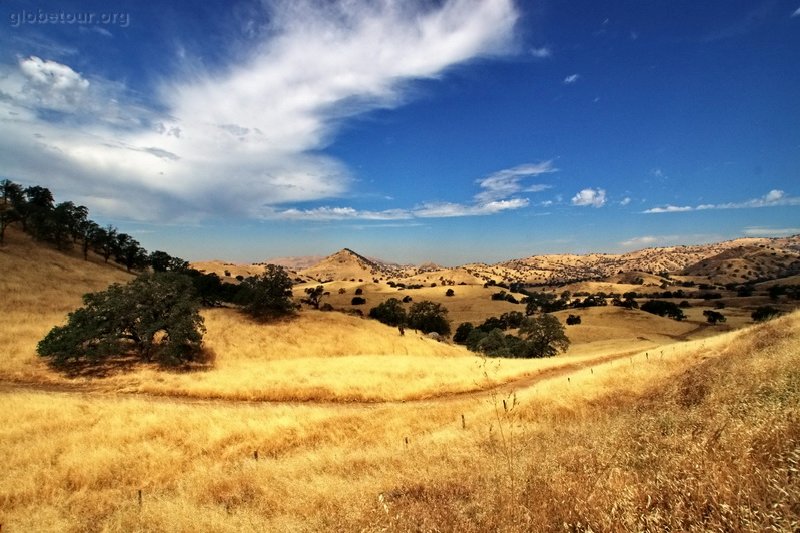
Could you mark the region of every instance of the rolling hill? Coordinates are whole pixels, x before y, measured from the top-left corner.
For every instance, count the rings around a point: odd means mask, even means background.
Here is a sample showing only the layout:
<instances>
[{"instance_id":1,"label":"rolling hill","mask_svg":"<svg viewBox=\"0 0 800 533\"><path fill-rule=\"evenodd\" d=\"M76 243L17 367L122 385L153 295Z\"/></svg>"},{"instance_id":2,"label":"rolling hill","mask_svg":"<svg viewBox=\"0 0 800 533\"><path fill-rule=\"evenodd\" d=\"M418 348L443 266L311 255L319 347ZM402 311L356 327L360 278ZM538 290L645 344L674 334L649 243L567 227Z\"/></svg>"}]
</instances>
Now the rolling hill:
<instances>
[{"instance_id":1,"label":"rolling hill","mask_svg":"<svg viewBox=\"0 0 800 533\"><path fill-rule=\"evenodd\" d=\"M490 264L477 262L449 268L426 262L418 266L394 264L367 257L347 248L341 250L297 272L302 276L321 282L357 279L405 280L410 283L483 284L489 281L538 285L558 285L578 281L613 280L618 283L632 283L637 277L656 285L660 283L655 277L661 274L686 277L715 284L740 283L782 278L800 273L800 236L780 238L744 238L712 244L647 248L620 254L591 253L587 254L555 254L537 255Z\"/></svg>"}]
</instances>

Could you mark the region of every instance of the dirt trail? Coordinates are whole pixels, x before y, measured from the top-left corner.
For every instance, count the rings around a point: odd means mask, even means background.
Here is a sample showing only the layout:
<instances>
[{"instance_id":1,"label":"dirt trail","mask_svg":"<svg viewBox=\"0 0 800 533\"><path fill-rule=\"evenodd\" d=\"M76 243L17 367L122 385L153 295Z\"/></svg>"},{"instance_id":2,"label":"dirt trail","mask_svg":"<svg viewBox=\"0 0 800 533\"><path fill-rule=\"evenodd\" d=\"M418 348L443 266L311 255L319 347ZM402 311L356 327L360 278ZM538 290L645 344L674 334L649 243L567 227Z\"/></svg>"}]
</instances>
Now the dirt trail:
<instances>
[{"instance_id":1,"label":"dirt trail","mask_svg":"<svg viewBox=\"0 0 800 533\"><path fill-rule=\"evenodd\" d=\"M208 405L274 405L303 406L372 407L390 405L419 404L432 404L482 398L491 393L501 394L528 388L540 382L574 373L584 369L605 364L641 353L648 348L601 356L590 360L569 363L556 367L548 368L501 383L492 386L465 391L451 392L402 400L299 399L258 399L204 398L175 394L161 394L149 392L134 392L110 390L101 386L88 383L36 382L0 380L0 393L25 392L39 392L59 394L78 394L88 398L132 398L165 403Z\"/></svg>"}]
</instances>

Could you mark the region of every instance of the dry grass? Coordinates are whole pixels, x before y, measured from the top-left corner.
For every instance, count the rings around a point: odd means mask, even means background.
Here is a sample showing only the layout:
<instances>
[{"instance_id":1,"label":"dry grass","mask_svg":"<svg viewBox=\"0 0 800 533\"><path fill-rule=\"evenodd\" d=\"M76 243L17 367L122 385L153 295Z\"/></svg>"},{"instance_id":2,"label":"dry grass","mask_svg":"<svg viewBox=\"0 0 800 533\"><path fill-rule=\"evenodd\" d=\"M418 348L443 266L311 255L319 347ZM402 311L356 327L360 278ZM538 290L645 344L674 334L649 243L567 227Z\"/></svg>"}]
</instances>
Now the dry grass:
<instances>
[{"instance_id":1,"label":"dry grass","mask_svg":"<svg viewBox=\"0 0 800 533\"><path fill-rule=\"evenodd\" d=\"M800 518L798 472L800 456L800 379L799 366L800 315L795 314L768 325L654 352L546 381L513 397L376 406L195 405L98 395L4 392L0 421L0 452L5 462L0 477L0 521L8 531L538 531L654 531L795 531Z\"/></svg>"},{"instance_id":2,"label":"dry grass","mask_svg":"<svg viewBox=\"0 0 800 533\"><path fill-rule=\"evenodd\" d=\"M85 261L75 254L69 255L36 243L28 236L13 228L8 228L6 236L7 245L0 247L0 331L0 351L3 355L3 363L0 367L0 373L5 377L20 379L45 375L45 367L35 356L36 343L55 325L63 323L67 314L82 304L82 294L105 289L110 283L130 281L131 276L123 271L102 263L102 258L90 255L90 261Z\"/></svg>"},{"instance_id":3,"label":"dry grass","mask_svg":"<svg viewBox=\"0 0 800 533\"><path fill-rule=\"evenodd\" d=\"M638 314L640 325L614 309L586 310L582 329L569 329L582 349L569 356L542 361L489 361L487 365L460 349L338 313L303 313L296 320L264 326L243 321L232 310L207 311L208 345L217 355L216 368L202 373L166 373L147 368L91 382L99 392L24 391L0 382L0 521L3 531L633 531L798 531L800 520L800 312L747 330L684 342L662 343L704 336L710 329ZM0 329L1 377L59 383L71 381L45 368L33 353L36 341L80 302L80 294L128 278L122 272L64 257L12 234L19 247L0 250L2 306ZM643 353L534 381L514 393L446 394L474 389L571 363L598 361L601 356L633 348ZM425 398L437 398L409 403L270 404L234 402L230 399L361 400ZM170 395L162 398L113 394L121 389ZM218 399L213 401L188 401L178 395Z\"/></svg>"}]
</instances>

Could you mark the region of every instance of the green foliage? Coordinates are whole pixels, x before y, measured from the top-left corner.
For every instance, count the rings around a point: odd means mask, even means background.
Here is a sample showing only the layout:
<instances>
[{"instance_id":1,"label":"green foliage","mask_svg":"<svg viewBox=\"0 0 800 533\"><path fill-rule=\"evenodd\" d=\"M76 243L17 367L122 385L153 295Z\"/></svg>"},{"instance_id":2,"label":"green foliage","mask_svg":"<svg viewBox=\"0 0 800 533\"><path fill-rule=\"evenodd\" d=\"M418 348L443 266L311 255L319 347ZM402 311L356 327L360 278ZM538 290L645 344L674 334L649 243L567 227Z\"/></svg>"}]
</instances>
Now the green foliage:
<instances>
[{"instance_id":1,"label":"green foliage","mask_svg":"<svg viewBox=\"0 0 800 533\"><path fill-rule=\"evenodd\" d=\"M453 342L460 344L465 344L470 334L474 329L473 323L466 322L460 324L456 329L455 333L453 337Z\"/></svg>"},{"instance_id":2,"label":"green foliage","mask_svg":"<svg viewBox=\"0 0 800 533\"><path fill-rule=\"evenodd\" d=\"M560 351L565 351L568 349L570 342L565 333L564 327L560 323L554 316L545 314L538 317L527 318L520 328L519 332L521 337L526 341L525 352L527 357L550 357L555 355Z\"/></svg>"},{"instance_id":3,"label":"green foliage","mask_svg":"<svg viewBox=\"0 0 800 533\"><path fill-rule=\"evenodd\" d=\"M753 321L758 322L763 322L778 317L783 313L778 309L771 306L761 306L751 313L751 317Z\"/></svg>"},{"instance_id":4,"label":"green foliage","mask_svg":"<svg viewBox=\"0 0 800 533\"><path fill-rule=\"evenodd\" d=\"M713 325L718 323L722 323L726 322L726 317L722 314L718 312L711 310L704 310L703 315L707 317L707 322Z\"/></svg>"},{"instance_id":5,"label":"green foliage","mask_svg":"<svg viewBox=\"0 0 800 533\"><path fill-rule=\"evenodd\" d=\"M189 268L189 263L181 258L172 256L166 252L157 250L149 254L148 261L154 272L186 272Z\"/></svg>"},{"instance_id":6,"label":"green foliage","mask_svg":"<svg viewBox=\"0 0 800 533\"><path fill-rule=\"evenodd\" d=\"M664 317L667 316L676 320L680 321L686 318L681 308L673 302L668 302L661 300L650 300L641 305L641 310L653 314Z\"/></svg>"},{"instance_id":7,"label":"green foliage","mask_svg":"<svg viewBox=\"0 0 800 533\"><path fill-rule=\"evenodd\" d=\"M395 298L391 298L386 301L369 310L369 317L379 321L390 326L398 326L405 325L408 319L406 311L399 300Z\"/></svg>"},{"instance_id":8,"label":"green foliage","mask_svg":"<svg viewBox=\"0 0 800 533\"><path fill-rule=\"evenodd\" d=\"M536 358L555 356L559 351L565 351L569 345L569 341L564 332L564 328L554 316L545 314L537 317L525 318L520 328L520 336L504 334L501 328L495 328L488 331L482 327L472 329L467 335L464 343L468 349L493 357Z\"/></svg>"},{"instance_id":9,"label":"green foliage","mask_svg":"<svg viewBox=\"0 0 800 533\"><path fill-rule=\"evenodd\" d=\"M557 300L555 293L538 292L532 291L526 291L527 297L525 300L526 306L525 314L529 316L538 312L547 313L558 311L567 308L569 301L571 295L569 291L563 291Z\"/></svg>"},{"instance_id":10,"label":"green foliage","mask_svg":"<svg viewBox=\"0 0 800 533\"><path fill-rule=\"evenodd\" d=\"M307 287L305 290L306 298L301 299L301 303L304 303L316 309L320 309L321 298L326 294L322 285L319 285L315 287Z\"/></svg>"},{"instance_id":11,"label":"green foliage","mask_svg":"<svg viewBox=\"0 0 800 533\"><path fill-rule=\"evenodd\" d=\"M240 284L236 302L241 305L244 312L257 320L269 320L294 313L296 307L292 299L292 281L284 269L278 265L268 264L265 268L265 272L256 276L247 278Z\"/></svg>"},{"instance_id":12,"label":"green foliage","mask_svg":"<svg viewBox=\"0 0 800 533\"><path fill-rule=\"evenodd\" d=\"M7 179L5 179L0 182L0 245L4 245L4 237L6 228L13 222L21 219L20 206L24 200L23 189L18 184L14 183Z\"/></svg>"},{"instance_id":13,"label":"green foliage","mask_svg":"<svg viewBox=\"0 0 800 533\"><path fill-rule=\"evenodd\" d=\"M421 301L412 305L408 317L408 325L412 328L427 333L435 332L445 336L449 336L451 331L450 321L446 318L448 310L440 304L429 301Z\"/></svg>"},{"instance_id":14,"label":"green foliage","mask_svg":"<svg viewBox=\"0 0 800 533\"><path fill-rule=\"evenodd\" d=\"M205 330L199 311L199 303L190 280L185 276L174 274L145 274L125 285L115 284L105 291L84 295L84 306L69 314L67 325L53 328L37 346L38 355L51 358L55 364L63 364L71 359L77 361L83 359L97 361L110 356L132 353L147 361L155 360L163 364L175 364L197 359L201 352L202 336Z\"/></svg>"}]
</instances>

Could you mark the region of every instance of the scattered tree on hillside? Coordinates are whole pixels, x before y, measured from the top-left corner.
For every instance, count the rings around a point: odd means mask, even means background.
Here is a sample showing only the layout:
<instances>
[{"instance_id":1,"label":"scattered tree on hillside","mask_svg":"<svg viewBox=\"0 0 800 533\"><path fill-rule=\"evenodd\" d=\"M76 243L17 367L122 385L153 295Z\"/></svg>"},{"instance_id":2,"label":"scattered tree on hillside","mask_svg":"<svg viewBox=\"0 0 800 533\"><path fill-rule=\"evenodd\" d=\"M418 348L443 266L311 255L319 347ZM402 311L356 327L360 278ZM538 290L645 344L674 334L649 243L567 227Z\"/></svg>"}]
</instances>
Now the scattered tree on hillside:
<instances>
[{"instance_id":1,"label":"scattered tree on hillside","mask_svg":"<svg viewBox=\"0 0 800 533\"><path fill-rule=\"evenodd\" d=\"M362 305L366 304L366 299L360 296L354 296L351 300L351 305Z\"/></svg>"},{"instance_id":2,"label":"scattered tree on hillside","mask_svg":"<svg viewBox=\"0 0 800 533\"><path fill-rule=\"evenodd\" d=\"M456 329L455 333L453 337L453 342L460 344L465 344L470 334L474 329L473 323L466 322L460 324Z\"/></svg>"},{"instance_id":3,"label":"scattered tree on hillside","mask_svg":"<svg viewBox=\"0 0 800 533\"><path fill-rule=\"evenodd\" d=\"M22 215L19 211L19 206L24 199L23 189L18 184L14 183L7 179L0 181L0 245L4 245L5 229L12 223L20 220Z\"/></svg>"},{"instance_id":4,"label":"scattered tree on hillside","mask_svg":"<svg viewBox=\"0 0 800 533\"><path fill-rule=\"evenodd\" d=\"M256 276L247 278L240 284L236 302L241 304L244 312L258 320L266 320L291 314L297 309L292 299L292 281L284 269L277 265L269 264L265 266L265 272Z\"/></svg>"},{"instance_id":5,"label":"scattered tree on hillside","mask_svg":"<svg viewBox=\"0 0 800 533\"><path fill-rule=\"evenodd\" d=\"M650 300L641 305L640 310L663 317L668 316L676 320L680 321L686 318L681 308L672 302L668 302L661 300Z\"/></svg>"},{"instance_id":6,"label":"scattered tree on hillside","mask_svg":"<svg viewBox=\"0 0 800 533\"><path fill-rule=\"evenodd\" d=\"M369 311L368 316L390 326L398 327L406 324L408 320L407 313L400 300L393 298L389 299L373 308Z\"/></svg>"},{"instance_id":7,"label":"scattered tree on hillside","mask_svg":"<svg viewBox=\"0 0 800 533\"><path fill-rule=\"evenodd\" d=\"M181 258L172 256L166 252L157 250L149 254L148 261L154 272L184 272L189 269L189 263Z\"/></svg>"},{"instance_id":8,"label":"scattered tree on hillside","mask_svg":"<svg viewBox=\"0 0 800 533\"><path fill-rule=\"evenodd\" d=\"M726 322L726 317L722 314L718 312L711 310L704 310L703 315L707 317L707 322L713 325Z\"/></svg>"},{"instance_id":9,"label":"scattered tree on hillside","mask_svg":"<svg viewBox=\"0 0 800 533\"><path fill-rule=\"evenodd\" d=\"M200 304L190 280L185 276L174 274L145 274L124 285L114 284L105 291L83 295L84 306L70 313L66 325L53 328L37 346L38 355L50 358L56 364L64 364L71 360L77 361L83 359L98 361L111 356L133 353L143 360L171 364L197 360L201 353L202 336L205 330L199 311Z\"/></svg>"},{"instance_id":10,"label":"scattered tree on hillside","mask_svg":"<svg viewBox=\"0 0 800 533\"><path fill-rule=\"evenodd\" d=\"M306 298L301 299L301 303L304 303L316 309L320 309L321 299L325 294L324 287L321 285L314 287L307 287L305 290Z\"/></svg>"},{"instance_id":11,"label":"scattered tree on hillside","mask_svg":"<svg viewBox=\"0 0 800 533\"><path fill-rule=\"evenodd\" d=\"M778 309L771 306L761 306L751 313L751 317L753 321L758 322L762 322L770 320L775 318L781 315L783 313Z\"/></svg>"},{"instance_id":12,"label":"scattered tree on hillside","mask_svg":"<svg viewBox=\"0 0 800 533\"><path fill-rule=\"evenodd\" d=\"M565 351L569 345L569 341L564 332L564 328L554 316L546 314L538 316L525 318L519 330L520 336L506 334L499 328L495 328L489 331L480 328L474 328L467 334L464 343L470 350L482 353L487 356L500 357L535 358L555 356L559 351ZM469 329L465 327L461 335Z\"/></svg>"},{"instance_id":13,"label":"scattered tree on hillside","mask_svg":"<svg viewBox=\"0 0 800 533\"><path fill-rule=\"evenodd\" d=\"M521 337L526 341L528 357L550 357L555 355L560 351L566 351L569 346L570 342L565 333L564 328L554 316L545 314L538 317L527 318L520 328L519 332Z\"/></svg>"},{"instance_id":14,"label":"scattered tree on hillside","mask_svg":"<svg viewBox=\"0 0 800 533\"><path fill-rule=\"evenodd\" d=\"M446 297L451 297L455 295L455 293L453 289L448 289L445 294Z\"/></svg>"},{"instance_id":15,"label":"scattered tree on hillside","mask_svg":"<svg viewBox=\"0 0 800 533\"><path fill-rule=\"evenodd\" d=\"M566 321L566 325L577 325L581 324L581 319L580 315L575 315L571 314L567 317Z\"/></svg>"},{"instance_id":16,"label":"scattered tree on hillside","mask_svg":"<svg viewBox=\"0 0 800 533\"><path fill-rule=\"evenodd\" d=\"M449 336L451 331L450 321L445 318L449 311L440 304L429 301L421 301L412 305L408 317L408 325L412 328L427 333L435 332L444 336Z\"/></svg>"}]
</instances>

